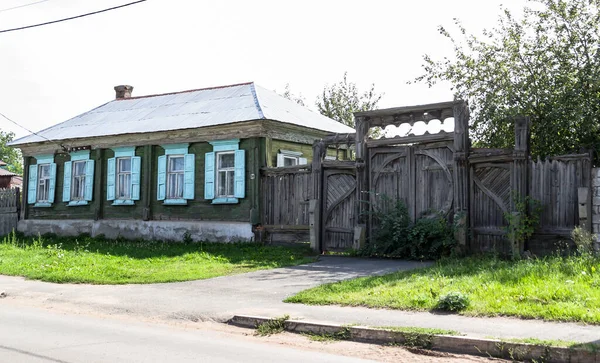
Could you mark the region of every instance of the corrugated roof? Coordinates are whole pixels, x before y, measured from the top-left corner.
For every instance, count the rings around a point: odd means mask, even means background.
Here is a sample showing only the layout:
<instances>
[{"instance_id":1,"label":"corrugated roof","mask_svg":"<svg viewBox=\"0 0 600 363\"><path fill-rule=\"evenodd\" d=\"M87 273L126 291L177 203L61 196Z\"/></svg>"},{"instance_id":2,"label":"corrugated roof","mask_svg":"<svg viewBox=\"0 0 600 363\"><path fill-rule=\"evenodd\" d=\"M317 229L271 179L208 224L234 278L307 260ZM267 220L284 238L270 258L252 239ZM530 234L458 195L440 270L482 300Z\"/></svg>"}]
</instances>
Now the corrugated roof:
<instances>
[{"instance_id":1,"label":"corrugated roof","mask_svg":"<svg viewBox=\"0 0 600 363\"><path fill-rule=\"evenodd\" d=\"M38 132L40 136L32 134L14 141L8 145L17 145L40 142L50 140L55 141L78 138L152 132L204 127L255 120L267 119L333 133L342 133L355 132L353 129L298 104L251 82L240 84L157 95L145 96L114 100L73 118Z\"/></svg>"}]
</instances>

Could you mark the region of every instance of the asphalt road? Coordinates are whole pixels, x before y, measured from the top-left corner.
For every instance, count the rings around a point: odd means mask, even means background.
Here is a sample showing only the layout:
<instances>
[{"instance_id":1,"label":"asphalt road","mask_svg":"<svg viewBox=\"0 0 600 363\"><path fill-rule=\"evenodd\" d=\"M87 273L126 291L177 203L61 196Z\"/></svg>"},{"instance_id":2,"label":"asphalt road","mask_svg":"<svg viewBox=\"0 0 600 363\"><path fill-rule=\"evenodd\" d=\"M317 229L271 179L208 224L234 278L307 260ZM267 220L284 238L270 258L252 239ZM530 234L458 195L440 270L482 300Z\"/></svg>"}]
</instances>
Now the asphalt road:
<instances>
[{"instance_id":1,"label":"asphalt road","mask_svg":"<svg viewBox=\"0 0 600 363\"><path fill-rule=\"evenodd\" d=\"M45 363L104 362L280 362L369 362L369 361L319 352L280 346L246 339L216 331L185 329L176 326L142 323L124 320L111 320L98 317L78 315L67 315L42 310L4 305L0 311L0 362L20 363L25 362Z\"/></svg>"}]
</instances>

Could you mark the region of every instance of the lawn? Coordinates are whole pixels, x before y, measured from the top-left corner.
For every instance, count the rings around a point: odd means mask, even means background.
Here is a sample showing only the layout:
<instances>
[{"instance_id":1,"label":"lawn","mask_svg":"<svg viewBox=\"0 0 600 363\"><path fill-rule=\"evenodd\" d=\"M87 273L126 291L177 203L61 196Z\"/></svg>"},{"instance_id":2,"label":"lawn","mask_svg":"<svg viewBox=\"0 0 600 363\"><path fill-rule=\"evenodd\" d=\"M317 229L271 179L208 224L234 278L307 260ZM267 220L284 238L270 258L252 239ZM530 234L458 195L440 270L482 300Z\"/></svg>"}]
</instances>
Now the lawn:
<instances>
[{"instance_id":1,"label":"lawn","mask_svg":"<svg viewBox=\"0 0 600 363\"><path fill-rule=\"evenodd\" d=\"M310 249L305 247L279 247L245 243L230 244L208 243L186 243L135 241L119 241L101 240L84 237L76 238L23 238L12 235L0 240L0 274L20 276L44 281L62 283L120 284L139 283L155 283L193 280L307 263L314 260Z\"/></svg>"},{"instance_id":2,"label":"lawn","mask_svg":"<svg viewBox=\"0 0 600 363\"><path fill-rule=\"evenodd\" d=\"M584 256L562 257L555 256L532 260L509 261L488 257L474 257L462 259L443 259L431 267L418 270L398 272L383 276L362 278L318 286L288 298L286 302L322 305L329 304L410 310L436 311L438 298L449 292L459 292L468 296L470 303L460 314L471 316L510 316L558 321L573 321L600 324L600 257Z\"/></svg>"}]
</instances>

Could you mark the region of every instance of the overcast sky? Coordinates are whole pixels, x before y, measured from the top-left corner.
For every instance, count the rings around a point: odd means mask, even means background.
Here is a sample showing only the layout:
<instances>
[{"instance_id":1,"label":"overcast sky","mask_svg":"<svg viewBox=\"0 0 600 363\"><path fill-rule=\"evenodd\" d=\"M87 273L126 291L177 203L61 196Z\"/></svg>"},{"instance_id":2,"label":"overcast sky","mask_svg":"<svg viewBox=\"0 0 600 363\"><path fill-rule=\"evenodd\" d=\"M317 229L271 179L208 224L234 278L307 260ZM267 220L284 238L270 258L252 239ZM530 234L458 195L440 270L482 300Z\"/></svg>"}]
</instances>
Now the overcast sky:
<instances>
[{"instance_id":1,"label":"overcast sky","mask_svg":"<svg viewBox=\"0 0 600 363\"><path fill-rule=\"evenodd\" d=\"M313 108L315 98L325 85L340 81L344 72L363 89L374 83L377 91L385 94L380 104L381 108L452 100L450 88L445 84L429 90L425 85L406 85L407 81L421 74L422 55L426 53L438 58L451 55L451 46L437 31L438 24L451 28L452 18L457 17L469 28L477 32L495 25L501 4L517 12L524 6L525 0L333 1L324 0L282 1L255 1L149 0L139 4L105 13L57 24L9 33L0 33L0 112L35 131L48 127L96 107L114 98L113 86L120 84L131 84L137 96L253 81L264 87L282 92L288 82L293 93L301 94ZM48 21L123 4L134 0L48 0L38 4L7 11L2 10L40 0L0 0L0 30ZM0 118L0 128L24 136L29 133Z\"/></svg>"}]
</instances>

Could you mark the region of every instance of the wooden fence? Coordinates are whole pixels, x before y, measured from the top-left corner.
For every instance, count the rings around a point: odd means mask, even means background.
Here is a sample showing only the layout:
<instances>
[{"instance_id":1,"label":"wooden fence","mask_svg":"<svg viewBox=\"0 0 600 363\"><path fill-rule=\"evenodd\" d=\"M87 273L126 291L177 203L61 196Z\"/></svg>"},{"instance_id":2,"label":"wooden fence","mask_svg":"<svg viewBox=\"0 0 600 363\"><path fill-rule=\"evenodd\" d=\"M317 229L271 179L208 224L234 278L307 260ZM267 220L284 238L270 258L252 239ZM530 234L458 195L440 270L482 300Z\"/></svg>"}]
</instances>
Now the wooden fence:
<instances>
[{"instance_id":1,"label":"wooden fence","mask_svg":"<svg viewBox=\"0 0 600 363\"><path fill-rule=\"evenodd\" d=\"M300 166L261 169L262 220L263 228L267 231L266 241L271 242L305 242L309 240L309 200L313 198L313 177L310 166Z\"/></svg>"},{"instance_id":2,"label":"wooden fence","mask_svg":"<svg viewBox=\"0 0 600 363\"><path fill-rule=\"evenodd\" d=\"M10 189L0 189L0 236L7 235L17 228L17 223L19 218L20 204L20 192L19 188L14 188Z\"/></svg>"}]
</instances>

